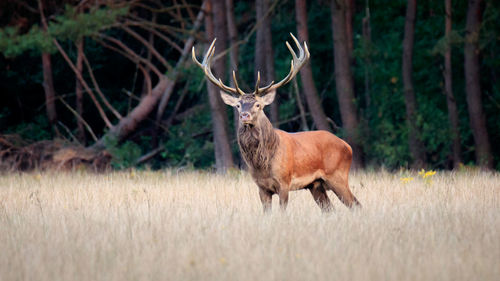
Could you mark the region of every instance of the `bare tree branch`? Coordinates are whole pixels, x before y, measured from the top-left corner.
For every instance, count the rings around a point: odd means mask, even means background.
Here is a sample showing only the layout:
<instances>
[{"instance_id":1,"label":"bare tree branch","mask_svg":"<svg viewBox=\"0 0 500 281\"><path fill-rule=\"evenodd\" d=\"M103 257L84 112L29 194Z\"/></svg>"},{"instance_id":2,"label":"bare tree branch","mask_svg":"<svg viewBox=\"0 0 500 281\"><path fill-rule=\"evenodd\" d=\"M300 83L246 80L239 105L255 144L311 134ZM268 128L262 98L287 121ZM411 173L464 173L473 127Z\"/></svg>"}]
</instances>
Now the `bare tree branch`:
<instances>
[{"instance_id":1,"label":"bare tree branch","mask_svg":"<svg viewBox=\"0 0 500 281\"><path fill-rule=\"evenodd\" d=\"M134 6L143 8L143 9L151 11L149 12L159 13L163 13L170 12L173 10L180 8L185 8L189 9L192 8L196 8L200 7L198 5L190 4L179 4L166 7L158 8L156 9L149 6L141 3L136 3L138 4L134 4Z\"/></svg>"},{"instance_id":2,"label":"bare tree branch","mask_svg":"<svg viewBox=\"0 0 500 281\"><path fill-rule=\"evenodd\" d=\"M101 99L106 106L118 119L122 118L121 114L111 105L100 89L100 88L97 82L93 73L92 67L91 67L89 62L84 52L83 55L83 59L86 65L89 74L95 88Z\"/></svg>"},{"instance_id":3,"label":"bare tree branch","mask_svg":"<svg viewBox=\"0 0 500 281\"><path fill-rule=\"evenodd\" d=\"M174 1L174 5L177 7L175 11L176 11L175 13L171 12L169 12L173 17L177 19L177 20L180 24L182 29L185 29L185 21L183 17L182 18L181 10L178 5L177 2L177 0L172 0Z\"/></svg>"},{"instance_id":4,"label":"bare tree branch","mask_svg":"<svg viewBox=\"0 0 500 281\"><path fill-rule=\"evenodd\" d=\"M152 89L152 84L150 75L148 70L145 69L142 65L138 64L139 69L143 72L144 79L147 91L147 94L145 95L151 95Z\"/></svg>"},{"instance_id":5,"label":"bare tree branch","mask_svg":"<svg viewBox=\"0 0 500 281\"><path fill-rule=\"evenodd\" d=\"M129 26L139 26L146 25L156 29L165 31L166 32L172 36L177 38L181 40L185 38L183 35L189 34L191 32L188 30L171 26L154 23L151 22L140 17L133 15L128 15L129 18L135 20L127 20L125 23ZM119 27L122 23L112 26L116 27Z\"/></svg>"},{"instance_id":6,"label":"bare tree branch","mask_svg":"<svg viewBox=\"0 0 500 281\"><path fill-rule=\"evenodd\" d=\"M166 36L162 33L148 25L136 25L141 28L142 28L147 31L150 32L166 42L167 43L172 47L177 50L177 51L182 52L182 48L176 43L171 39Z\"/></svg>"},{"instance_id":7,"label":"bare tree branch","mask_svg":"<svg viewBox=\"0 0 500 281\"><path fill-rule=\"evenodd\" d=\"M66 106L68 110L74 114L84 125L92 137L94 141L96 141L98 140L96 136L91 128L88 123L84 120L82 116L76 112L73 108L66 103L62 97L57 98L60 100L62 104Z\"/></svg>"},{"instance_id":8,"label":"bare tree branch","mask_svg":"<svg viewBox=\"0 0 500 281\"><path fill-rule=\"evenodd\" d=\"M119 141L136 129L140 122L146 119L156 106L160 98L170 97L179 74L179 69L185 62L194 43L194 35L201 24L204 14L200 10L198 24L194 25L192 30L189 32L190 36L184 46L183 51L175 67L172 71L169 76L163 75L148 61L136 54L121 42L111 37L101 34L101 37L120 46L126 53L129 58L131 57L148 65L153 66L152 70L155 71L159 78L159 80L155 87L151 90L151 94L142 97L138 105L125 117L121 119L119 123L112 127L105 136L104 136L93 145L93 149L101 149L105 147L106 138L115 138ZM124 54L121 50L120 53Z\"/></svg>"},{"instance_id":9,"label":"bare tree branch","mask_svg":"<svg viewBox=\"0 0 500 281\"><path fill-rule=\"evenodd\" d=\"M196 19L196 18L192 10L192 5L188 5L186 1L187 0L182 0L182 2L186 9L188 13L189 17L193 23Z\"/></svg>"},{"instance_id":10,"label":"bare tree branch","mask_svg":"<svg viewBox=\"0 0 500 281\"><path fill-rule=\"evenodd\" d=\"M127 26L121 26L121 28L145 46L158 60L159 61L170 71L172 70L172 66L162 57L154 47L153 45L152 45L146 40L141 36Z\"/></svg>"},{"instance_id":11,"label":"bare tree branch","mask_svg":"<svg viewBox=\"0 0 500 281\"><path fill-rule=\"evenodd\" d=\"M27 3L24 1L18 0L19 5L23 7L27 10L32 13L38 14L39 12L36 8L31 6Z\"/></svg>"},{"instance_id":12,"label":"bare tree branch","mask_svg":"<svg viewBox=\"0 0 500 281\"><path fill-rule=\"evenodd\" d=\"M174 107L171 114L165 122L163 122L163 128L167 128L170 127L176 116L183 102L185 97L186 97L189 92L189 81L188 81L185 86Z\"/></svg>"},{"instance_id":13,"label":"bare tree branch","mask_svg":"<svg viewBox=\"0 0 500 281\"><path fill-rule=\"evenodd\" d=\"M149 80L150 76L150 70L148 66L146 66L143 74L144 74L145 79L143 79L142 87L141 92L141 96L142 96L148 91L148 87L146 79L146 75L147 76ZM154 46L155 41L155 37L154 33L150 32L149 33L148 43L152 46ZM147 53L146 59L151 62L153 57L152 53L149 49ZM157 21L157 14L153 12L151 19L152 23ZM134 78L134 86L135 84L135 80L137 76L137 66ZM130 102L129 105L130 107Z\"/></svg>"},{"instance_id":14,"label":"bare tree branch","mask_svg":"<svg viewBox=\"0 0 500 281\"><path fill-rule=\"evenodd\" d=\"M98 41L106 47L115 51L136 62L141 62L150 67L153 72L159 77L163 77L163 73L158 70L154 64L153 64L136 53L122 42L112 37L102 34L100 34L100 38L101 37L111 42L112 42L121 48L124 52L123 52L116 48L103 42L104 41L96 39Z\"/></svg>"},{"instance_id":15,"label":"bare tree branch","mask_svg":"<svg viewBox=\"0 0 500 281\"><path fill-rule=\"evenodd\" d=\"M148 161L164 150L165 150L165 146L163 145L159 145L158 147L147 153L141 156L136 160L134 164L137 165L141 164Z\"/></svg>"},{"instance_id":16,"label":"bare tree branch","mask_svg":"<svg viewBox=\"0 0 500 281\"><path fill-rule=\"evenodd\" d=\"M96 106L101 117L105 123L108 128L112 128L112 124L106 115L104 111L90 88L82 76L78 71L78 70L67 54L56 39L52 39L52 40L54 44L57 48L64 59L73 71L89 95Z\"/></svg>"},{"instance_id":17,"label":"bare tree branch","mask_svg":"<svg viewBox=\"0 0 500 281\"><path fill-rule=\"evenodd\" d=\"M190 52L192 47L194 43L194 39L193 35L197 29L201 26L204 15L203 9L205 6L206 1L203 2L202 8L198 14L192 30L191 35L184 45L184 49L181 53L181 58L176 65L176 69L172 74L172 77L179 75L176 70L183 64L184 64L185 59ZM170 96L165 93L162 97L157 110L156 122L159 123L163 115L166 106Z\"/></svg>"}]
</instances>

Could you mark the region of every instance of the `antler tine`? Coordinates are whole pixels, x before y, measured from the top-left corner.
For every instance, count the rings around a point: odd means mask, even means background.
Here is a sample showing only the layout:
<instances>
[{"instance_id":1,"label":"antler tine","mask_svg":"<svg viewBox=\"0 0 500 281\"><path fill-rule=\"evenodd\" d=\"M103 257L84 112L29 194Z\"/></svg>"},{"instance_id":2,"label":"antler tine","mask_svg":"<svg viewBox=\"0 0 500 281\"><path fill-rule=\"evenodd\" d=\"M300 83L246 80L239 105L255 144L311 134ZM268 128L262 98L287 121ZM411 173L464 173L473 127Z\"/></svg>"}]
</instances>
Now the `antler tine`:
<instances>
[{"instance_id":1,"label":"antler tine","mask_svg":"<svg viewBox=\"0 0 500 281\"><path fill-rule=\"evenodd\" d=\"M229 92L236 93L241 94L239 95L244 95L245 93L239 88L234 69L233 72L233 80L235 84L235 88L230 87L223 84L222 80L219 78L216 84L218 86L222 89Z\"/></svg>"},{"instance_id":2,"label":"antler tine","mask_svg":"<svg viewBox=\"0 0 500 281\"><path fill-rule=\"evenodd\" d=\"M307 61L309 59L310 55L306 42L304 42L304 47L303 49L296 37L291 33L290 34L297 47L299 51L299 56L295 53L293 49L287 41L286 45L290 52L292 56L290 71L286 77L279 82L275 84L271 83L270 85L263 88L259 88L259 92L265 91L269 91L274 90L280 87L289 82L294 78L301 68Z\"/></svg>"},{"instance_id":3,"label":"antler tine","mask_svg":"<svg viewBox=\"0 0 500 281\"><path fill-rule=\"evenodd\" d=\"M235 71L233 69L233 79L236 91L241 95L242 95L246 94L239 88L238 83L236 77Z\"/></svg>"},{"instance_id":4,"label":"antler tine","mask_svg":"<svg viewBox=\"0 0 500 281\"><path fill-rule=\"evenodd\" d=\"M270 84L266 86L261 88L259 87L260 81L260 71L258 71L256 84L255 87L255 95L261 95L259 94L264 93L273 85L274 81L270 81L272 82Z\"/></svg>"},{"instance_id":5,"label":"antler tine","mask_svg":"<svg viewBox=\"0 0 500 281\"><path fill-rule=\"evenodd\" d=\"M259 88L259 92L262 93L263 93L269 90L272 85L273 87L274 80L270 82L269 85L265 86L266 87Z\"/></svg>"},{"instance_id":6,"label":"antler tine","mask_svg":"<svg viewBox=\"0 0 500 281\"><path fill-rule=\"evenodd\" d=\"M209 66L210 64L212 59L215 52L215 43L217 39L215 37L208 49L205 56L204 55L203 64L204 66L208 64Z\"/></svg>"},{"instance_id":7,"label":"antler tine","mask_svg":"<svg viewBox=\"0 0 500 281\"><path fill-rule=\"evenodd\" d=\"M299 58L301 58L307 60L310 58L310 55L307 44L304 40L304 48L301 48L301 46L299 42L295 36L291 33L290 34L295 42L299 49Z\"/></svg>"},{"instance_id":8,"label":"antler tine","mask_svg":"<svg viewBox=\"0 0 500 281\"><path fill-rule=\"evenodd\" d=\"M234 88L224 85L221 79L216 78L213 74L211 70L211 64L215 50L215 45L216 37L212 42L205 55L201 64L197 59L194 46L193 45L192 52L192 58L195 63L204 71L205 75L209 81L216 85L224 91L229 92L236 94L237 93L241 95L244 94L237 86L237 82L233 73L233 78L235 82L236 88Z\"/></svg>"},{"instance_id":9,"label":"antler tine","mask_svg":"<svg viewBox=\"0 0 500 281\"><path fill-rule=\"evenodd\" d=\"M259 95L260 90L259 86L260 82L260 71L258 71L257 74L257 78L255 86L255 95Z\"/></svg>"},{"instance_id":10,"label":"antler tine","mask_svg":"<svg viewBox=\"0 0 500 281\"><path fill-rule=\"evenodd\" d=\"M294 61L298 60L298 58L296 54L293 49L288 42L287 40L285 43L287 47L292 55L293 59L291 60ZM300 51L303 49L301 49L299 44L297 44L295 45L299 46L299 52L302 56L303 55L303 51Z\"/></svg>"}]
</instances>

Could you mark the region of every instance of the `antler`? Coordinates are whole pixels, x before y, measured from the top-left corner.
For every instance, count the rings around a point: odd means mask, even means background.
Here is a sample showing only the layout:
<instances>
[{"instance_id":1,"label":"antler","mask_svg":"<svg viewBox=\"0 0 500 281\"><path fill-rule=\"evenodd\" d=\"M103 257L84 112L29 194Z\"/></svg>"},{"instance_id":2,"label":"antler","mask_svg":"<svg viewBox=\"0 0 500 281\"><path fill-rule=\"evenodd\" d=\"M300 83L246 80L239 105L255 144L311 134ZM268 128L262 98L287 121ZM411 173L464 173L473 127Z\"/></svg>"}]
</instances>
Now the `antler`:
<instances>
[{"instance_id":1,"label":"antler","mask_svg":"<svg viewBox=\"0 0 500 281\"><path fill-rule=\"evenodd\" d=\"M217 79L213 74L211 70L211 64L212 60L215 50L215 45L216 37L211 44L204 57L202 64L197 60L194 45L192 51L192 58L195 63L204 71L206 77L213 83L223 90L229 92L236 94L244 95L245 94L238 86L235 73L233 69L233 77L235 88L224 85L221 79Z\"/></svg>"},{"instance_id":2,"label":"antler","mask_svg":"<svg viewBox=\"0 0 500 281\"><path fill-rule=\"evenodd\" d=\"M306 42L304 42L304 49L294 35L291 32L290 34L299 50L299 58L293 50L287 40L286 45L292 55L293 59L291 61L291 65L289 74L283 79L279 82L274 85L272 81L268 86L262 88L258 88L258 85L260 78L258 74L258 81L256 87L256 91L255 89L256 94L261 93L270 92L286 84L292 80L307 61L309 59L310 55Z\"/></svg>"},{"instance_id":3,"label":"antler","mask_svg":"<svg viewBox=\"0 0 500 281\"><path fill-rule=\"evenodd\" d=\"M254 95L261 95L270 92L284 85L292 80L307 61L309 59L310 55L306 42L304 42L304 49L294 35L290 33L299 51L299 57L293 50L293 49L287 41L286 45L292 55L291 65L289 74L279 82L275 84L273 80L269 85L263 87L259 87L260 81L260 72L258 72ZM214 76L211 70L211 63L215 50L215 43L216 39L214 39L206 53L202 63L197 60L194 46L192 49L192 59L202 69L209 80L223 90L229 92L236 94L244 95L245 93L239 88L234 69L233 72L233 77L235 88L224 85L221 79Z\"/></svg>"}]
</instances>

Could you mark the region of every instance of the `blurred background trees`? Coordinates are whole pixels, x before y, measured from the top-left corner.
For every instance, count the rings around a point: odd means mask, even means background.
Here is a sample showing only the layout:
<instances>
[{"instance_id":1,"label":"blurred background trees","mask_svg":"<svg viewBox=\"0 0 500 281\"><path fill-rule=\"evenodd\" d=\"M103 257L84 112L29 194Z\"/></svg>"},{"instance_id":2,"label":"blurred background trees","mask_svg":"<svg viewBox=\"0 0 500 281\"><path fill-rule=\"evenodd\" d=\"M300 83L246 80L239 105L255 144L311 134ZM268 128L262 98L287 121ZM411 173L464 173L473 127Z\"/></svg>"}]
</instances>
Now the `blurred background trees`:
<instances>
[{"instance_id":1,"label":"blurred background trees","mask_svg":"<svg viewBox=\"0 0 500 281\"><path fill-rule=\"evenodd\" d=\"M277 100L267 112L275 126L288 131L315 129L329 130L348 141L355 150L355 167L420 168L427 167L449 169L471 164L490 169L500 169L500 148L493 145L500 137L500 89L498 85L500 62L500 4L494 0L392 1L317 0L194 1L184 0L73 1L67 0L12 0L0 2L0 131L2 135L15 135L27 142L56 140L98 151L105 150L113 154L113 165L118 168L148 164L151 168L176 167L214 168L221 172L241 165L235 137L236 123L232 109L222 104L217 90L208 83L189 58L192 45L200 58L213 38L217 37L214 73L230 85L233 68L246 91L252 89L258 70L264 82L281 79L289 70L290 55L284 43L293 32L310 47L311 59L294 82L280 89Z\"/></svg>"}]
</instances>

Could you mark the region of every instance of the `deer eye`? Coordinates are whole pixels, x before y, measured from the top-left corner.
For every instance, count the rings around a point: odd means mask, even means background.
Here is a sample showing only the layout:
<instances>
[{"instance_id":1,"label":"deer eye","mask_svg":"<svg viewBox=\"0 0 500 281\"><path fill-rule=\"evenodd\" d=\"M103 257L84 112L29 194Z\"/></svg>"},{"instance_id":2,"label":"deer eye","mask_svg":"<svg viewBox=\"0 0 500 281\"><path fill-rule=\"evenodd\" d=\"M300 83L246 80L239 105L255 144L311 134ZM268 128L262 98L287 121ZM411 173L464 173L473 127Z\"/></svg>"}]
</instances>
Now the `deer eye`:
<instances>
[{"instance_id":1,"label":"deer eye","mask_svg":"<svg viewBox=\"0 0 500 281\"><path fill-rule=\"evenodd\" d=\"M260 108L261 106L261 105L257 103L255 106L257 107L255 108Z\"/></svg>"},{"instance_id":2,"label":"deer eye","mask_svg":"<svg viewBox=\"0 0 500 281\"><path fill-rule=\"evenodd\" d=\"M235 106L238 108L242 107L241 106L239 103Z\"/></svg>"}]
</instances>

